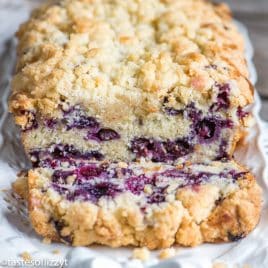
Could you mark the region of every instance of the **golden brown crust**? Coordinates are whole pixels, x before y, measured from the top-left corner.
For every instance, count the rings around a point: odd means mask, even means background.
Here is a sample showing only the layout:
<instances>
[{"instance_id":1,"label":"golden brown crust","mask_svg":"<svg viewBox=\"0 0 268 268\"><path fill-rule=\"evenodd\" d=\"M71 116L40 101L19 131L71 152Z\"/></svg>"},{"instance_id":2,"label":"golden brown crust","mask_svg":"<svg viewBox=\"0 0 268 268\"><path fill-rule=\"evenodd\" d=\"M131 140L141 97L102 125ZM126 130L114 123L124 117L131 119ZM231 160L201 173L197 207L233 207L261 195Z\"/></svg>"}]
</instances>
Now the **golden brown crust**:
<instances>
[{"instance_id":1,"label":"golden brown crust","mask_svg":"<svg viewBox=\"0 0 268 268\"><path fill-rule=\"evenodd\" d=\"M206 242L235 241L244 237L255 228L259 220L261 207L261 190L251 174L246 174L244 178L239 180L239 189L226 196L223 200L219 200L218 188L212 185L205 185L194 188L182 188L177 192L176 201L152 207L151 215L146 217L128 199L128 204L116 210L99 208L95 205L77 202L65 204L58 200L54 203L45 199L34 188L30 191L29 200L29 208L31 221L37 233L47 238L58 241L69 242L76 246L86 246L95 243L116 247L129 245L140 246L145 246L151 249L160 248L167 248L174 244L185 246L194 246ZM29 181L30 189L38 181L34 172L29 172ZM63 221L64 225L61 230L55 228L55 214L59 221ZM117 204L121 204L119 199Z\"/></svg>"},{"instance_id":2,"label":"golden brown crust","mask_svg":"<svg viewBox=\"0 0 268 268\"><path fill-rule=\"evenodd\" d=\"M26 171L21 171L17 176L17 177L16 181L12 183L12 191L18 195L21 198L25 200L29 199L28 198L29 193L28 192L28 176Z\"/></svg>"},{"instance_id":3,"label":"golden brown crust","mask_svg":"<svg viewBox=\"0 0 268 268\"><path fill-rule=\"evenodd\" d=\"M247 180L240 181L240 185L241 189L233 194L228 198L223 201L213 212L206 221L202 223L201 228L202 232L205 237L207 242L228 241L237 240L247 235L257 224L259 220L261 208L261 189L256 183L254 179L251 175L247 175Z\"/></svg>"},{"instance_id":4,"label":"golden brown crust","mask_svg":"<svg viewBox=\"0 0 268 268\"><path fill-rule=\"evenodd\" d=\"M29 21L22 25L17 34L19 40L17 72L13 82L13 95L10 102L10 110L15 114L17 123L24 127L26 121L20 110L36 110L41 114L57 116L58 105L63 99L71 104L83 103L86 108L90 106L94 114L119 120L135 113L143 115L159 111L163 96L173 92L176 98L176 88L181 91L185 89L198 100L201 92L204 101L210 93L213 83L233 83L231 106L244 106L252 102L253 96L248 78L248 72L244 56L244 46L243 41L231 20L230 12L226 5L213 5L204 0L140 1L138 5L134 0L116 0L113 7L105 0L100 1L62 0L60 5L48 4L35 11ZM217 66L217 71L207 66ZM115 8L119 12L112 12Z\"/></svg>"}]
</instances>

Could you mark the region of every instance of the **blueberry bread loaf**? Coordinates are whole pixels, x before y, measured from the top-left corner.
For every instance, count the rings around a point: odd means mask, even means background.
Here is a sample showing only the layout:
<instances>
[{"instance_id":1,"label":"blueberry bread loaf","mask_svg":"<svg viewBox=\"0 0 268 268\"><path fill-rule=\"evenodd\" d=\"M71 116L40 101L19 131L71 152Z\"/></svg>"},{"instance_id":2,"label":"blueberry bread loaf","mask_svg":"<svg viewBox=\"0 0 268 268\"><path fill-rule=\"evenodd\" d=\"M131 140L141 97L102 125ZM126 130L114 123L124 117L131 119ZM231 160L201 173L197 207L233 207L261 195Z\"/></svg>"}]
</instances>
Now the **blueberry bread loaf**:
<instances>
[{"instance_id":1,"label":"blueberry bread loaf","mask_svg":"<svg viewBox=\"0 0 268 268\"><path fill-rule=\"evenodd\" d=\"M224 5L216 5L204 0L63 0L51 1L33 12L31 18L18 31L18 60L10 104L10 109L21 129L23 144L34 168L19 175L20 179L13 185L14 190L29 201L29 214L33 226L40 236L78 246L83 246L95 243L116 247L129 245L146 246L151 249L168 247L174 244L193 246L204 242L235 241L247 235L256 225L259 219L261 203L261 191L252 174L231 159L237 143L244 135L251 119L246 107L253 102L253 94L244 57L243 41L232 22L229 9Z\"/></svg>"},{"instance_id":2,"label":"blueberry bread loaf","mask_svg":"<svg viewBox=\"0 0 268 268\"><path fill-rule=\"evenodd\" d=\"M28 22L21 26L17 34L19 40L17 69L13 82L13 92L9 106L15 117L16 123L21 126L23 144L35 167L39 167L39 162L44 159L69 155L93 160L134 161L144 158L151 161L172 164L180 163L181 158L195 161L227 159L231 157L236 144L243 135L250 117L245 108L253 101L253 95L244 56L243 41L232 22L229 10L225 5L217 5L201 0L64 0L51 2L35 11Z\"/></svg>"},{"instance_id":3,"label":"blueberry bread loaf","mask_svg":"<svg viewBox=\"0 0 268 268\"><path fill-rule=\"evenodd\" d=\"M86 161L79 161L74 165L59 166L53 169L49 168L37 168L29 171L28 175L29 201L29 212L32 223L36 231L42 236L56 241L60 241L77 246L84 246L96 243L115 247L131 245L138 246L145 246L151 249L170 247L173 243L185 246L193 246L205 242L235 241L245 237L256 225L260 216L261 191L254 178L249 172L234 162L211 162L211 164L196 164L184 163L177 166L150 162L130 163L121 162L117 163Z\"/></svg>"}]
</instances>

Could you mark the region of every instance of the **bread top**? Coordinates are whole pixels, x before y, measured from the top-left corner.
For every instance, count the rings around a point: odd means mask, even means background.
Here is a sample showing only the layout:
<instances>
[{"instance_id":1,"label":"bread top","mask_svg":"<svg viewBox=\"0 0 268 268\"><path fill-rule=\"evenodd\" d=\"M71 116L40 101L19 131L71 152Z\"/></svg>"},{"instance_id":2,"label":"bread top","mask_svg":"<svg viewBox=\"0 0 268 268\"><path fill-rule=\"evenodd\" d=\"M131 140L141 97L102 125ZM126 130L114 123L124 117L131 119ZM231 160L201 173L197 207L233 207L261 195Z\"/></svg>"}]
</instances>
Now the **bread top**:
<instances>
[{"instance_id":1,"label":"bread top","mask_svg":"<svg viewBox=\"0 0 268 268\"><path fill-rule=\"evenodd\" d=\"M79 104L86 108L89 113L111 120L119 120L136 115L143 116L161 111L164 100L168 99L170 108L195 102L208 108L217 96L219 85L228 84L230 88L230 109L247 106L253 99L252 87L248 79L248 72L244 56L244 47L243 40L232 21L228 7L224 4L216 5L202 0L63 0L61 1L51 1L33 12L30 20L21 26L17 34L19 40L17 69L13 81L13 92L9 108L17 117L17 123L23 125L23 116L21 111L37 111L41 114L56 118L59 114L59 106L64 104L71 105Z\"/></svg>"}]
</instances>

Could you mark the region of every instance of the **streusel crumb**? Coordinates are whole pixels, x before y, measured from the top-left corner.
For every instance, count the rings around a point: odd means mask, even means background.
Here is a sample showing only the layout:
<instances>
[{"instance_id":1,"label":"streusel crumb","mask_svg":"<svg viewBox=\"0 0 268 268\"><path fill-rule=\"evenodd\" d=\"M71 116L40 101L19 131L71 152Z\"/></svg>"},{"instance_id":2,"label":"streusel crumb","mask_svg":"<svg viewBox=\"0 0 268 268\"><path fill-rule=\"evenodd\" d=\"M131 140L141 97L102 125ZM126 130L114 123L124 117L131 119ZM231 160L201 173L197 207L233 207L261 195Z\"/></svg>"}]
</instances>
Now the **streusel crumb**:
<instances>
[{"instance_id":1,"label":"streusel crumb","mask_svg":"<svg viewBox=\"0 0 268 268\"><path fill-rule=\"evenodd\" d=\"M132 254L132 258L137 259L144 261L148 260L150 257L150 252L147 248L143 247L144 248L138 248L134 249Z\"/></svg>"},{"instance_id":2,"label":"streusel crumb","mask_svg":"<svg viewBox=\"0 0 268 268\"><path fill-rule=\"evenodd\" d=\"M165 259L170 258L175 256L176 252L174 248L166 248L168 249L161 250L159 254L159 258L161 259Z\"/></svg>"},{"instance_id":3,"label":"streusel crumb","mask_svg":"<svg viewBox=\"0 0 268 268\"><path fill-rule=\"evenodd\" d=\"M26 251L20 254L20 255L23 259L24 261L28 261L32 260L32 258L30 254Z\"/></svg>"}]
</instances>

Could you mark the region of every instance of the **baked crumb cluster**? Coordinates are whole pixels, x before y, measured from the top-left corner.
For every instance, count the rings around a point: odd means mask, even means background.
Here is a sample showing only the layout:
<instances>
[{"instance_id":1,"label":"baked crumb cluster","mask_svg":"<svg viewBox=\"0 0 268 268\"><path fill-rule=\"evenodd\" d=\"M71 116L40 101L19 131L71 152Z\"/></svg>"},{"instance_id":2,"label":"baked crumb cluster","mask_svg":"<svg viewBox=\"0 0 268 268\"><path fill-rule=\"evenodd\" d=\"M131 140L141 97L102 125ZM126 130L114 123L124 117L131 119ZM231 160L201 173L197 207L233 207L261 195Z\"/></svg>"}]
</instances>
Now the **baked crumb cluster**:
<instances>
[{"instance_id":1,"label":"baked crumb cluster","mask_svg":"<svg viewBox=\"0 0 268 268\"><path fill-rule=\"evenodd\" d=\"M258 220L260 207L260 190L251 174L231 160L237 143L243 137L250 122L247 107L253 100L253 94L244 57L243 41L232 21L229 9L223 4L214 4L200 0L62 0L49 2L33 12L29 21L22 25L17 34L19 40L17 69L13 81L10 109L21 129L22 141L33 167L16 185L15 189L27 182L29 187L29 209L32 223L37 232L48 239L59 240L78 246L98 243L116 247L130 245L152 248L166 248L175 243L187 246L208 242L236 240L243 237L254 228Z\"/></svg>"}]
</instances>

